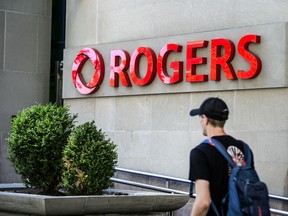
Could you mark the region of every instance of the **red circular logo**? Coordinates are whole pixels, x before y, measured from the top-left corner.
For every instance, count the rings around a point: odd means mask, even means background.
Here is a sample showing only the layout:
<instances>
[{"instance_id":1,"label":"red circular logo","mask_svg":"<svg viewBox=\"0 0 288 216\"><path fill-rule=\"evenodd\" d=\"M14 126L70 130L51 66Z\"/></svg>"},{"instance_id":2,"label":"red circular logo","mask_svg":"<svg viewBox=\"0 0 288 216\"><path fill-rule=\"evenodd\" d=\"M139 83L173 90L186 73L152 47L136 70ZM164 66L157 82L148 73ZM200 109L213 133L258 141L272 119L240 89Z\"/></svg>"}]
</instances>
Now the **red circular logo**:
<instances>
[{"instance_id":1,"label":"red circular logo","mask_svg":"<svg viewBox=\"0 0 288 216\"><path fill-rule=\"evenodd\" d=\"M72 70L72 79L75 87L78 91L80 93L85 95L94 93L99 89L102 82L104 78L104 63L102 55L95 49L91 48L83 48L78 54L73 63ZM88 59L90 59L95 69L93 76L90 81L86 83L81 73L83 66Z\"/></svg>"}]
</instances>

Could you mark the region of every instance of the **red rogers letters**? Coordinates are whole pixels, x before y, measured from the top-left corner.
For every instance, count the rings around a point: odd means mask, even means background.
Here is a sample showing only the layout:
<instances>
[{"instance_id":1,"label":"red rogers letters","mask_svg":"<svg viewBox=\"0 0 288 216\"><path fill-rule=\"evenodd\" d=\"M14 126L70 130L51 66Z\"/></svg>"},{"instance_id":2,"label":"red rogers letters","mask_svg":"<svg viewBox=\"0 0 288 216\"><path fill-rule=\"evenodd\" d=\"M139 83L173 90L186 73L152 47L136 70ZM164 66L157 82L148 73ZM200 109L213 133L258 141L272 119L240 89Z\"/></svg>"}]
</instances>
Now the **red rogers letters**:
<instances>
[{"instance_id":1,"label":"red rogers letters","mask_svg":"<svg viewBox=\"0 0 288 216\"><path fill-rule=\"evenodd\" d=\"M226 80L248 79L252 79L258 76L261 71L262 65L260 58L249 50L249 44L254 43L259 44L261 36L253 34L244 35L238 42L237 47L237 54L250 64L250 69L245 71L242 69L233 67L231 62L233 61L236 51L235 45L231 40L223 38L212 39L211 41L202 40L187 42L186 47L186 60L185 82L193 83L198 82L217 81L221 81L221 73L223 70ZM184 75L184 62L179 60L171 62L169 67L174 70L169 76L167 69L167 58L171 52L182 52L182 45L170 43L164 46L159 52L157 58L154 49L146 47L139 47L130 55L127 51L121 50L111 50L110 55L110 87L118 87L120 82L124 86L131 87L132 83L139 86L145 86L151 84L157 74L159 79L164 83L170 85L182 82ZM72 68L72 78L75 88L82 94L93 94L99 89L104 79L105 69L103 57L96 49L90 48L84 48L78 54L74 61ZM210 42L210 74L197 74L197 65L207 65L207 57L197 56L197 49L207 49ZM86 83L81 73L82 67L89 58L95 69L95 71L90 81ZM142 71L141 74L146 74L143 76L140 75L140 59L143 55L147 60L147 68L146 73Z\"/></svg>"}]
</instances>

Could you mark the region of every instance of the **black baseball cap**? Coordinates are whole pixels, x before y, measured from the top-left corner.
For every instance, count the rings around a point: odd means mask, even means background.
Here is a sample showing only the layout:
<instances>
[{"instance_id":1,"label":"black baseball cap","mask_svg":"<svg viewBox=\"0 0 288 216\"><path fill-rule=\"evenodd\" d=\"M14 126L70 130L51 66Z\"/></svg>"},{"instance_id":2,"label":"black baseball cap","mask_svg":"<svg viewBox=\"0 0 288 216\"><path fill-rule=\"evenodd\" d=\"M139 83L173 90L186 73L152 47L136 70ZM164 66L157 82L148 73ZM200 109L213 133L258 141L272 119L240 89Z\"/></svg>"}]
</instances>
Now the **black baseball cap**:
<instances>
[{"instance_id":1,"label":"black baseball cap","mask_svg":"<svg viewBox=\"0 0 288 216\"><path fill-rule=\"evenodd\" d=\"M192 116L201 115L206 115L207 117L215 120L224 121L228 119L229 111L229 110L225 102L222 100L218 98L214 97L210 97L205 100L198 109L193 109L190 111L190 115Z\"/></svg>"}]
</instances>

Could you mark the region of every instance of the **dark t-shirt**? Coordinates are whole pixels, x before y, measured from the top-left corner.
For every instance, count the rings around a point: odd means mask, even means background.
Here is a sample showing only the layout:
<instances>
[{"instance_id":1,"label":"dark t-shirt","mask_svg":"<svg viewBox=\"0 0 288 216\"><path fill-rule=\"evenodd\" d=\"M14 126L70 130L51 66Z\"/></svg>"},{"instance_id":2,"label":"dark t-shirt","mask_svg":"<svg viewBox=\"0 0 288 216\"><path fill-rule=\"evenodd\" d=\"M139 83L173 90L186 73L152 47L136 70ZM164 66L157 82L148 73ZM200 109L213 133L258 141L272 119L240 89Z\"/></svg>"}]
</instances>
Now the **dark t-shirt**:
<instances>
[{"instance_id":1,"label":"dark t-shirt","mask_svg":"<svg viewBox=\"0 0 288 216\"><path fill-rule=\"evenodd\" d=\"M191 150L190 157L190 166L189 179L193 181L200 179L209 181L210 191L211 198L215 204L219 212L221 212L221 204L222 200L228 191L228 186L229 174L231 169L227 161L216 148L210 145L206 144L200 144ZM223 144L227 151L232 157L234 161L240 165L245 165L244 151L244 147L242 142L237 140L230 136L226 135L224 136L214 136L213 138L217 140ZM216 215L211 207L207 215L210 216ZM253 163L253 156L252 158L252 165Z\"/></svg>"}]
</instances>

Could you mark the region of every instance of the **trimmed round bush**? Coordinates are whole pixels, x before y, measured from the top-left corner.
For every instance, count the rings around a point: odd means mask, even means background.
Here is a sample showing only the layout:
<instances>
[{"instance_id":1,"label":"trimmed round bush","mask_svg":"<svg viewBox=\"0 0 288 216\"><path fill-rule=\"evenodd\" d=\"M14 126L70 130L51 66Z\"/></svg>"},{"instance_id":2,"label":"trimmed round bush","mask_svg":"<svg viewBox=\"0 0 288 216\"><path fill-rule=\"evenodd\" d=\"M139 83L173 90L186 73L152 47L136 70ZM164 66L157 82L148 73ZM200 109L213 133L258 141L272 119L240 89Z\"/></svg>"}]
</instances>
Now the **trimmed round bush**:
<instances>
[{"instance_id":1,"label":"trimmed round bush","mask_svg":"<svg viewBox=\"0 0 288 216\"><path fill-rule=\"evenodd\" d=\"M70 115L68 107L60 107L55 104L48 103L50 104L42 105L38 104L22 110L13 118L10 133L9 131L8 144L9 158L15 168L16 172L21 175L23 183L27 186L39 189L46 194L56 194L59 188L63 168L62 155L64 148L67 143L69 135L74 127L74 121L78 115Z\"/></svg>"},{"instance_id":2,"label":"trimmed round bush","mask_svg":"<svg viewBox=\"0 0 288 216\"><path fill-rule=\"evenodd\" d=\"M62 186L64 191L70 195L81 195L102 194L103 190L111 186L110 178L114 175L115 168L117 161L116 145L103 133L101 129L97 130L94 120L75 127L69 138L68 144L65 146L63 159L65 166L62 178Z\"/></svg>"}]
</instances>

